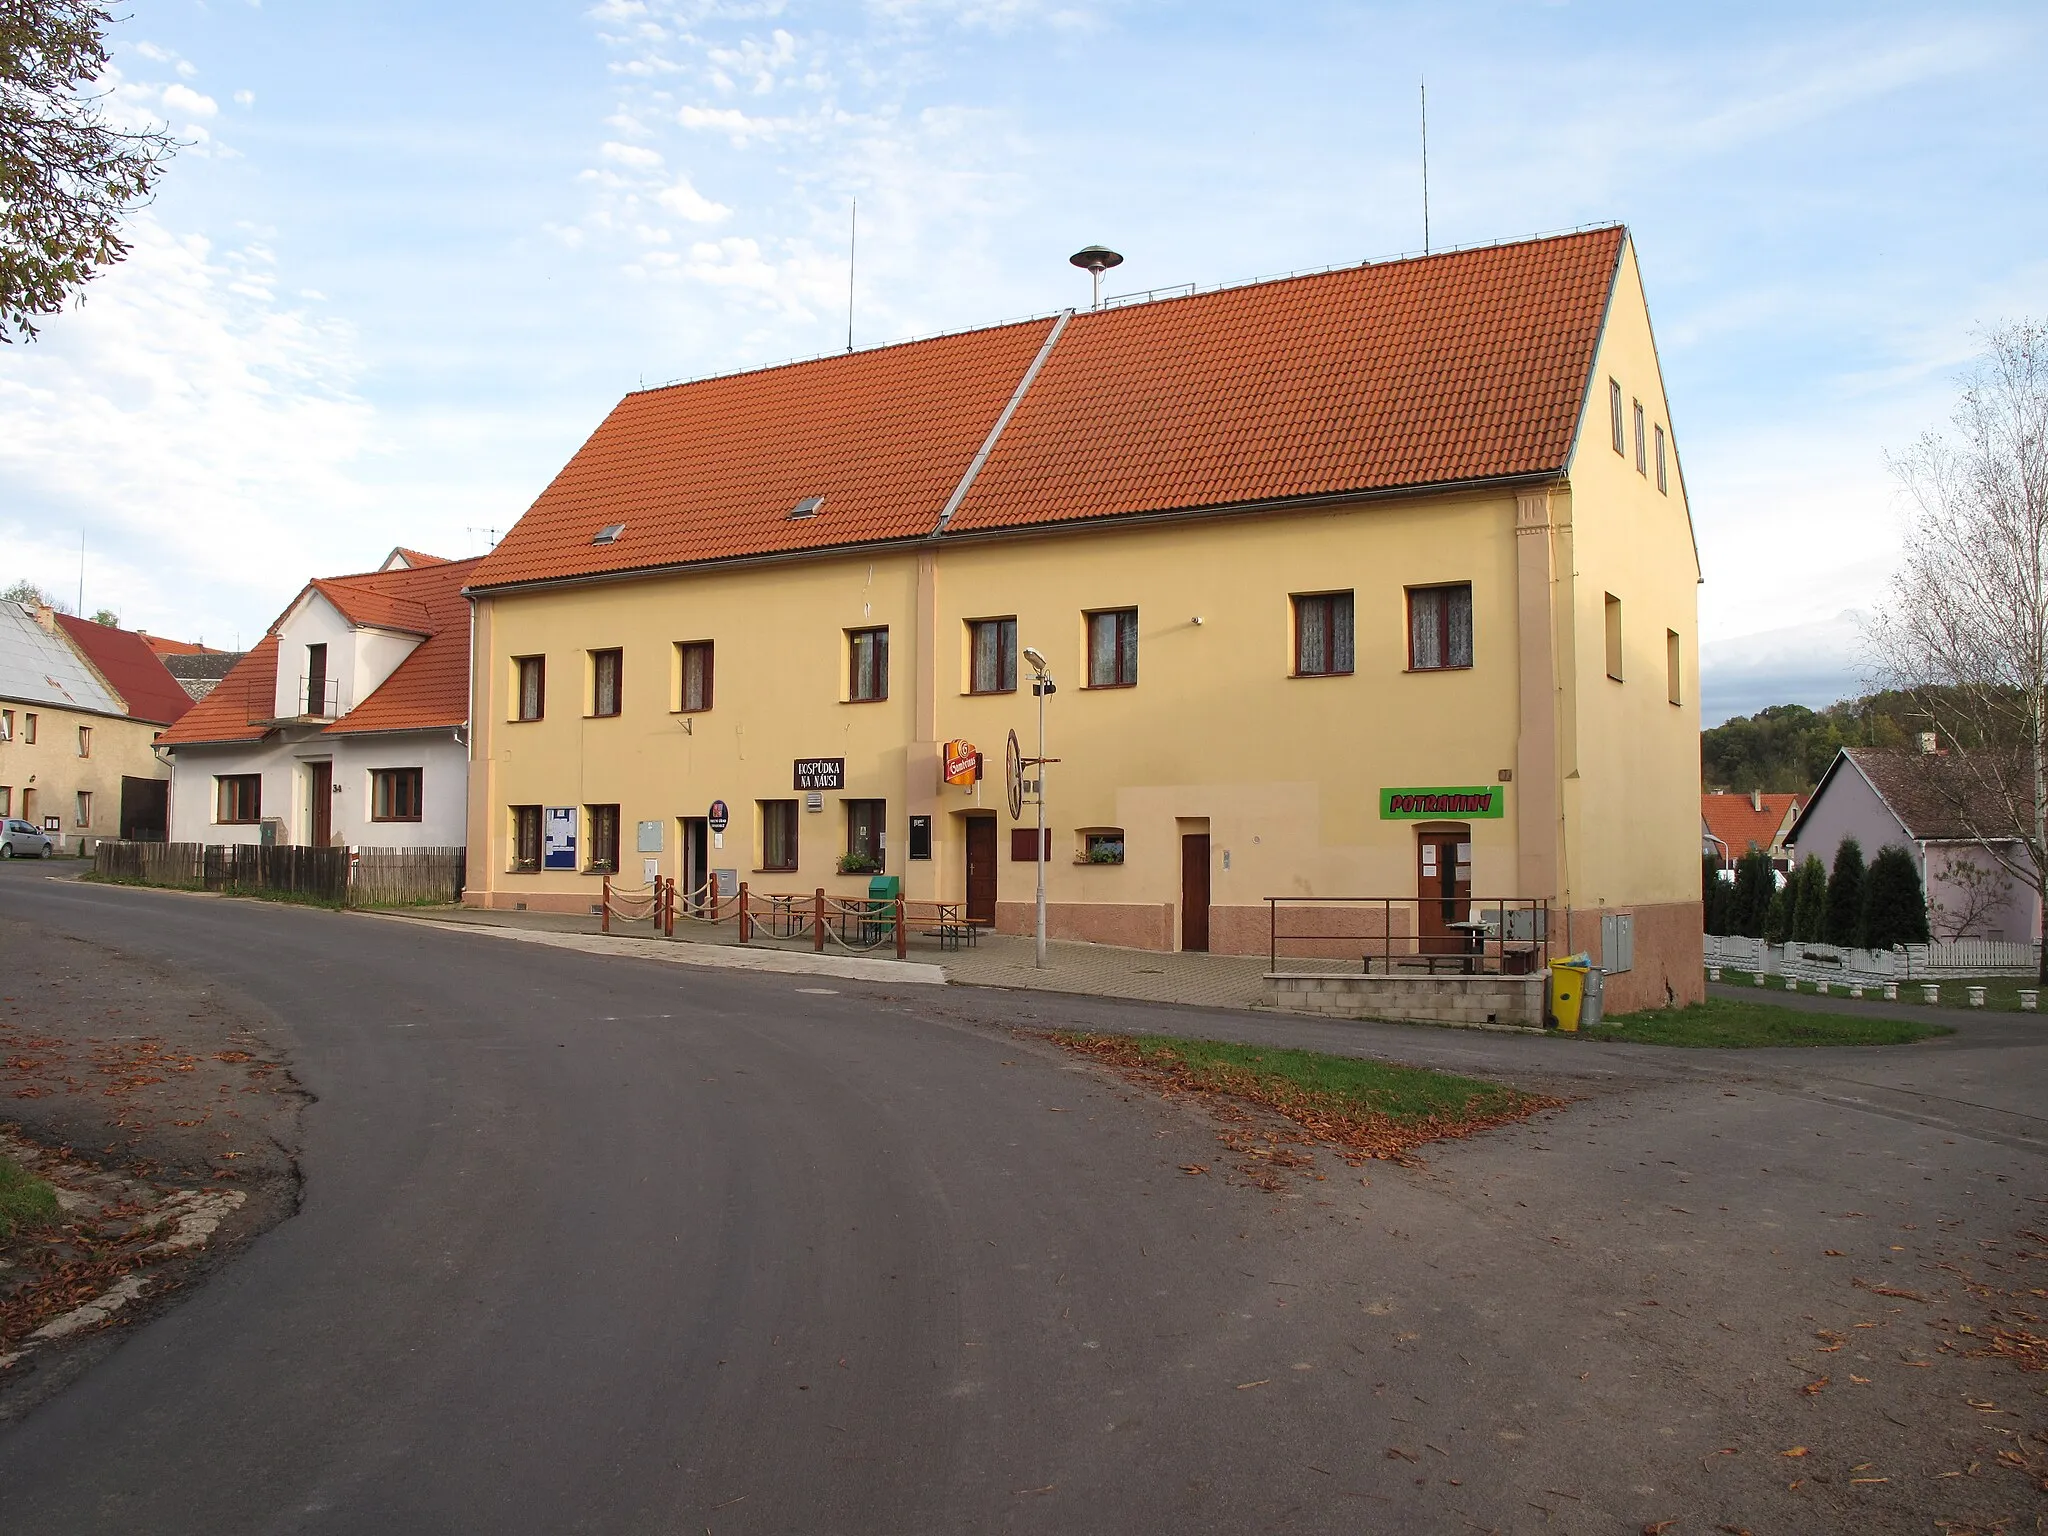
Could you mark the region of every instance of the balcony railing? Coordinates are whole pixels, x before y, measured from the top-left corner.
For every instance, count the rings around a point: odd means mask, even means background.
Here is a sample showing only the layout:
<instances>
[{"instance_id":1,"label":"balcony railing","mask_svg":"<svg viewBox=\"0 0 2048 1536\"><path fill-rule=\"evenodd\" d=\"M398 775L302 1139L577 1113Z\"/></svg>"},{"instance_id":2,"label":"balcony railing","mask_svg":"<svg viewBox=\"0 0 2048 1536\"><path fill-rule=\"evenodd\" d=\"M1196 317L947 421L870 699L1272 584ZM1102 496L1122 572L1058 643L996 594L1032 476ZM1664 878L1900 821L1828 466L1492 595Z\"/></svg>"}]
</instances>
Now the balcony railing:
<instances>
[{"instance_id":1,"label":"balcony railing","mask_svg":"<svg viewBox=\"0 0 2048 1536\"><path fill-rule=\"evenodd\" d=\"M331 719L338 715L338 679L302 676L299 682L296 699L296 713L305 716Z\"/></svg>"}]
</instances>

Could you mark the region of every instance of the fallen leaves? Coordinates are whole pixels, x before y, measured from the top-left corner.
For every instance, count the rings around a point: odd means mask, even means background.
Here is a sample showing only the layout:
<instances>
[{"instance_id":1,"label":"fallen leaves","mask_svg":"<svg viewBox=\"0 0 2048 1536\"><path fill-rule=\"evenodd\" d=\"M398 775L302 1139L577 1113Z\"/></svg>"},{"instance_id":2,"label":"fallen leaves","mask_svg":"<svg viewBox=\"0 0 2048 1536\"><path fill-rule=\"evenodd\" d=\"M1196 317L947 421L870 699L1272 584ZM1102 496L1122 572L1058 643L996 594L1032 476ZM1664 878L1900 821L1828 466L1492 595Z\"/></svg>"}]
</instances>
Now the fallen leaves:
<instances>
[{"instance_id":1,"label":"fallen leaves","mask_svg":"<svg viewBox=\"0 0 2048 1536\"><path fill-rule=\"evenodd\" d=\"M1852 1285L1877 1295L1908 1300L1923 1304L1931 1304L1930 1298L1917 1292L1897 1287L1871 1283L1859 1277L1852 1280Z\"/></svg>"},{"instance_id":2,"label":"fallen leaves","mask_svg":"<svg viewBox=\"0 0 2048 1536\"><path fill-rule=\"evenodd\" d=\"M1810 1397L1817 1396L1831 1384L1831 1377L1824 1376L1801 1386L1801 1393Z\"/></svg>"},{"instance_id":3,"label":"fallen leaves","mask_svg":"<svg viewBox=\"0 0 2048 1536\"><path fill-rule=\"evenodd\" d=\"M1803 1458L1810 1454L1808 1446L1799 1445L1781 1452L1780 1456L1788 1458Z\"/></svg>"}]
</instances>

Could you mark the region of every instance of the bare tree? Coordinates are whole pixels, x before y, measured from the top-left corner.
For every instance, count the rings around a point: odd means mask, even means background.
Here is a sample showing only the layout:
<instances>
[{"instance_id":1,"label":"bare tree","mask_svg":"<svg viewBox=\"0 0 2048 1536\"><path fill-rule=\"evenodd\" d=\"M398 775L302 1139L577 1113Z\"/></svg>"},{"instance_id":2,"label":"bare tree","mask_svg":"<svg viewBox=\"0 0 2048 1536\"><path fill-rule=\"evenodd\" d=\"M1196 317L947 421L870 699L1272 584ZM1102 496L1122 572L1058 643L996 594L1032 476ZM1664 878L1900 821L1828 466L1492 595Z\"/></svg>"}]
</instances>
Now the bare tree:
<instances>
[{"instance_id":1,"label":"bare tree","mask_svg":"<svg viewBox=\"0 0 2048 1536\"><path fill-rule=\"evenodd\" d=\"M146 200L174 146L161 130L126 131L108 122L89 87L103 75L108 59L102 35L112 15L98 0L0 0L0 343L37 337L36 317L57 312L93 276L128 253L118 230L126 211Z\"/></svg>"},{"instance_id":2,"label":"bare tree","mask_svg":"<svg viewBox=\"0 0 2048 1536\"><path fill-rule=\"evenodd\" d=\"M1873 655L1882 682L1908 694L1943 739L1944 754L1922 759L1924 787L2007 874L2035 892L2048 923L2048 325L2023 321L1990 333L1986 352L1966 378L1949 434L1927 434L1892 465L1915 507L1888 607L1871 630ZM2048 982L2048 943L2043 944L2041 975Z\"/></svg>"},{"instance_id":3,"label":"bare tree","mask_svg":"<svg viewBox=\"0 0 2048 1536\"><path fill-rule=\"evenodd\" d=\"M1976 936L1988 917L2005 906L2013 893L2006 873L1994 864L1981 864L1966 856L1950 857L1940 876L1952 899L1929 901L1928 908L1929 924L1939 937L1952 941ZM1929 871L1931 885L1934 871Z\"/></svg>"}]
</instances>

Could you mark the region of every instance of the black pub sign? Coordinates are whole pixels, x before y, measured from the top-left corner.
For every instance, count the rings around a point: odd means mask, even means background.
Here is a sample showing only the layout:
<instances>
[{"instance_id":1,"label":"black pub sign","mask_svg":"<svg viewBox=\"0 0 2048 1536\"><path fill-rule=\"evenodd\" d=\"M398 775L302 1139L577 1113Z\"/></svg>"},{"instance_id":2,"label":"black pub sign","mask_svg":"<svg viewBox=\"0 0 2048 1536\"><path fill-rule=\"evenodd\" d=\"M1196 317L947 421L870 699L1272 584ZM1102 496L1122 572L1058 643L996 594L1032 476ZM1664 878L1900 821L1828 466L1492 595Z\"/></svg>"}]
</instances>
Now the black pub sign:
<instances>
[{"instance_id":1,"label":"black pub sign","mask_svg":"<svg viewBox=\"0 0 2048 1536\"><path fill-rule=\"evenodd\" d=\"M841 790L844 786L844 757L839 757L798 759L794 760L794 788L798 791Z\"/></svg>"}]
</instances>

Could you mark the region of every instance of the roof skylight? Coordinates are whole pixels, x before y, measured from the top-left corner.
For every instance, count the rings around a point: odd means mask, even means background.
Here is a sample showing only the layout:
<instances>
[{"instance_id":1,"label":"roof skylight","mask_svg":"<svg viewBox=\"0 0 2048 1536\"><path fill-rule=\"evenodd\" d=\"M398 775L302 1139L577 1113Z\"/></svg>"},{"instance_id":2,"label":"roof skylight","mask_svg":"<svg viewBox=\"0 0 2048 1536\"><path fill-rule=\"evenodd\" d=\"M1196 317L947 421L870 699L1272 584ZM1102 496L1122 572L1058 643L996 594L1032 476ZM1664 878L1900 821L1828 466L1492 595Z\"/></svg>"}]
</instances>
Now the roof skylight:
<instances>
[{"instance_id":1,"label":"roof skylight","mask_svg":"<svg viewBox=\"0 0 2048 1536\"><path fill-rule=\"evenodd\" d=\"M800 500L788 515L788 520L800 520L815 516L822 506L824 499L821 495Z\"/></svg>"},{"instance_id":2,"label":"roof skylight","mask_svg":"<svg viewBox=\"0 0 2048 1536\"><path fill-rule=\"evenodd\" d=\"M614 543L620 539L626 527L624 523L603 526L591 537L591 544L596 545Z\"/></svg>"}]
</instances>

